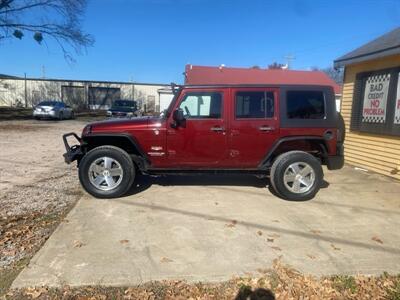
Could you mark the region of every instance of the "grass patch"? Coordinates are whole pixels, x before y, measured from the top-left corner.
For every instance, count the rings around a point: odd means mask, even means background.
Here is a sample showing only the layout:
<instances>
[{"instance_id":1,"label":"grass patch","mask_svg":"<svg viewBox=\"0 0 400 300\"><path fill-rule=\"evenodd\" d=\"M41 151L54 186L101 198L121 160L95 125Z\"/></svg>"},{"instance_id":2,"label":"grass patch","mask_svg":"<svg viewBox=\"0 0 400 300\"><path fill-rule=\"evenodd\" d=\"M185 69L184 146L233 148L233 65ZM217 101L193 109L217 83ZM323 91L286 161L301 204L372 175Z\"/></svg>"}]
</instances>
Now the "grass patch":
<instances>
[{"instance_id":1,"label":"grass patch","mask_svg":"<svg viewBox=\"0 0 400 300\"><path fill-rule=\"evenodd\" d=\"M352 276L342 275L338 275L340 276L333 276L332 279L332 284L335 289L341 292L348 290L349 291L352 293L356 293L357 291L357 284L355 278Z\"/></svg>"},{"instance_id":2,"label":"grass patch","mask_svg":"<svg viewBox=\"0 0 400 300\"><path fill-rule=\"evenodd\" d=\"M387 297L388 300L400 300L400 275L398 275L394 282L393 286L386 289Z\"/></svg>"},{"instance_id":3,"label":"grass patch","mask_svg":"<svg viewBox=\"0 0 400 300\"><path fill-rule=\"evenodd\" d=\"M28 265L30 258L26 258L21 260L17 263L11 268L0 269L0 297L4 296L7 292L11 286L11 285L14 280L22 270L24 267Z\"/></svg>"}]
</instances>

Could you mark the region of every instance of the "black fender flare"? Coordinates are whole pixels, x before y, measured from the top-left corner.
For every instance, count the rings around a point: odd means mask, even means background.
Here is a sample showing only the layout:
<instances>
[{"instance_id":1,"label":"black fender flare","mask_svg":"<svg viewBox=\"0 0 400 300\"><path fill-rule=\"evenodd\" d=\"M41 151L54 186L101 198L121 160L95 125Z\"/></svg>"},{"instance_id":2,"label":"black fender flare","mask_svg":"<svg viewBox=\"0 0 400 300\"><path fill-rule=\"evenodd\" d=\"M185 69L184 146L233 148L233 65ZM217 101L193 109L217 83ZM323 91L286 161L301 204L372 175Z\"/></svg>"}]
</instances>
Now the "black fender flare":
<instances>
[{"instance_id":1,"label":"black fender flare","mask_svg":"<svg viewBox=\"0 0 400 300\"><path fill-rule=\"evenodd\" d=\"M289 141L304 140L311 140L318 141L322 142L323 148L322 146L323 155L326 156L328 155L328 144L327 146L326 141L323 137L313 136L291 136L289 137L284 137L277 140L266 154L261 161L258 166L258 169L263 170L267 169L270 165L270 161L272 156L278 147L282 144Z\"/></svg>"},{"instance_id":2,"label":"black fender flare","mask_svg":"<svg viewBox=\"0 0 400 300\"><path fill-rule=\"evenodd\" d=\"M81 137L83 141L86 145L90 145L90 140L100 138L121 138L125 139L136 149L139 154L139 157L142 157L146 164L151 164L150 160L148 156L142 148L139 143L135 137L127 133L91 133ZM138 157L138 155L134 155L134 156Z\"/></svg>"}]
</instances>

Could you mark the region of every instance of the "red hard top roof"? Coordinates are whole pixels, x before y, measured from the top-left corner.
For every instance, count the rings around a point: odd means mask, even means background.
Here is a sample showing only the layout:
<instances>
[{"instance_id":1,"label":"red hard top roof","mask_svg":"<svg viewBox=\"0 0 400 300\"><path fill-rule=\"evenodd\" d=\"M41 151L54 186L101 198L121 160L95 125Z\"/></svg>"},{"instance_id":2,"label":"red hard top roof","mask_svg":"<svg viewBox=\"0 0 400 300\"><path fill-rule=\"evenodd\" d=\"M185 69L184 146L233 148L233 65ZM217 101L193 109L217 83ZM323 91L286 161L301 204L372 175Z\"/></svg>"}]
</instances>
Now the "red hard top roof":
<instances>
[{"instance_id":1,"label":"red hard top roof","mask_svg":"<svg viewBox=\"0 0 400 300\"><path fill-rule=\"evenodd\" d=\"M255 84L278 85L315 85L332 86L334 90L335 94L341 94L341 87L332 80L328 75L321 71L305 71L293 70L271 69L243 68L219 67L186 65L185 72L185 85L207 85L230 84Z\"/></svg>"}]
</instances>

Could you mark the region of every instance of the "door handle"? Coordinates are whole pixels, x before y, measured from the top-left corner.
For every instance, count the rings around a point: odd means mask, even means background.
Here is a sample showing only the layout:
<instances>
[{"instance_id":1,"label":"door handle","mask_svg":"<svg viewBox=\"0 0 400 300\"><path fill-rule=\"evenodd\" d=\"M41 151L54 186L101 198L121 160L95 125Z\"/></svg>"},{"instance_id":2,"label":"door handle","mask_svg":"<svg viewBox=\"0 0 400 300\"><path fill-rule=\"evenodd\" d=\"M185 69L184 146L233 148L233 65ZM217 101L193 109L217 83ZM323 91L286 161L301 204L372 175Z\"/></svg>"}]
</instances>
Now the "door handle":
<instances>
[{"instance_id":1,"label":"door handle","mask_svg":"<svg viewBox=\"0 0 400 300\"><path fill-rule=\"evenodd\" d=\"M276 128L269 126L260 126L259 129L261 131L272 131Z\"/></svg>"},{"instance_id":2,"label":"door handle","mask_svg":"<svg viewBox=\"0 0 400 300\"><path fill-rule=\"evenodd\" d=\"M211 131L218 132L222 132L226 130L222 127L214 126L216 127L211 127Z\"/></svg>"}]
</instances>

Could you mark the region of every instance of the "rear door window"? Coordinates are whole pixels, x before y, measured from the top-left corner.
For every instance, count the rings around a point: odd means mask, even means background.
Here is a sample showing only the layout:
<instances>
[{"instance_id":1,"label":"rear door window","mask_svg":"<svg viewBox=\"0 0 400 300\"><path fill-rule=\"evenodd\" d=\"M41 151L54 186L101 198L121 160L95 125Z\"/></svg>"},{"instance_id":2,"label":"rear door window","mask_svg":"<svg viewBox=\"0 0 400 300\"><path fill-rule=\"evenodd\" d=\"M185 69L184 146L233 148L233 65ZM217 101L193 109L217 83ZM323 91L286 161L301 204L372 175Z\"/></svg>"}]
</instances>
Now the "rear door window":
<instances>
[{"instance_id":1,"label":"rear door window","mask_svg":"<svg viewBox=\"0 0 400 300\"><path fill-rule=\"evenodd\" d=\"M274 115L274 93L265 91L240 91L236 93L235 102L235 115L236 119L240 119L255 118L259 119L272 118Z\"/></svg>"},{"instance_id":2,"label":"rear door window","mask_svg":"<svg viewBox=\"0 0 400 300\"><path fill-rule=\"evenodd\" d=\"M287 114L288 119L325 119L325 99L323 91L288 91L286 96Z\"/></svg>"}]
</instances>

